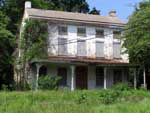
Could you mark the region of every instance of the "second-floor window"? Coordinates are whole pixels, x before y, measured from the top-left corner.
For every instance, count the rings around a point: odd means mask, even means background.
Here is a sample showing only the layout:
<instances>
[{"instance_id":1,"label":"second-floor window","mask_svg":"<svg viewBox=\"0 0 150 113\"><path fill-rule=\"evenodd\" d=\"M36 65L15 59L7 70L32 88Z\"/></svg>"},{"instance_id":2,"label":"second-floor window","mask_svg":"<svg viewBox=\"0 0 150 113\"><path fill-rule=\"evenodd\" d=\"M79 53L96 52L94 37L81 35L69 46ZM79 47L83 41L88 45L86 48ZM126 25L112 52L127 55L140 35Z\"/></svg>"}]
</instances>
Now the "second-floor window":
<instances>
[{"instance_id":1,"label":"second-floor window","mask_svg":"<svg viewBox=\"0 0 150 113\"><path fill-rule=\"evenodd\" d=\"M78 27L77 30L77 36L86 37L86 28L82 27Z\"/></svg>"},{"instance_id":2,"label":"second-floor window","mask_svg":"<svg viewBox=\"0 0 150 113\"><path fill-rule=\"evenodd\" d=\"M58 55L67 55L67 39L65 38L58 38Z\"/></svg>"},{"instance_id":3,"label":"second-floor window","mask_svg":"<svg viewBox=\"0 0 150 113\"><path fill-rule=\"evenodd\" d=\"M68 35L68 31L67 26L58 26L58 34L61 35Z\"/></svg>"},{"instance_id":4,"label":"second-floor window","mask_svg":"<svg viewBox=\"0 0 150 113\"><path fill-rule=\"evenodd\" d=\"M96 57L104 57L104 42L102 42L96 41Z\"/></svg>"},{"instance_id":5,"label":"second-floor window","mask_svg":"<svg viewBox=\"0 0 150 113\"><path fill-rule=\"evenodd\" d=\"M80 56L86 56L86 41L84 40L78 40L77 43L77 55Z\"/></svg>"},{"instance_id":6,"label":"second-floor window","mask_svg":"<svg viewBox=\"0 0 150 113\"><path fill-rule=\"evenodd\" d=\"M104 38L104 30L98 29L96 29L96 38Z\"/></svg>"},{"instance_id":7,"label":"second-floor window","mask_svg":"<svg viewBox=\"0 0 150 113\"><path fill-rule=\"evenodd\" d=\"M120 39L121 37L121 31L113 31L113 38L116 39Z\"/></svg>"},{"instance_id":8,"label":"second-floor window","mask_svg":"<svg viewBox=\"0 0 150 113\"><path fill-rule=\"evenodd\" d=\"M114 42L113 45L113 57L116 58L120 58L121 56L121 43L117 42Z\"/></svg>"}]
</instances>

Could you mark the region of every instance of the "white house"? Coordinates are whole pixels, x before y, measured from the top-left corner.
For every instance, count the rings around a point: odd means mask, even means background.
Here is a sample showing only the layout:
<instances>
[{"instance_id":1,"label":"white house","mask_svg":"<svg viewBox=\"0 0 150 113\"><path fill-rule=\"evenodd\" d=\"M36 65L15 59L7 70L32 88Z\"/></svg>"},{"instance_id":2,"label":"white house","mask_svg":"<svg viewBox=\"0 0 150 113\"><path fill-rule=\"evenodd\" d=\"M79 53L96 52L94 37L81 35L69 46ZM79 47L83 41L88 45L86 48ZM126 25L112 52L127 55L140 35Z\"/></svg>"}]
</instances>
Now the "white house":
<instances>
[{"instance_id":1,"label":"white house","mask_svg":"<svg viewBox=\"0 0 150 113\"><path fill-rule=\"evenodd\" d=\"M62 87L66 87L73 91L73 90L78 89L100 89L105 88L103 89L111 88L114 83L121 82L128 82L128 71L129 69L128 56L122 53L122 47L121 49L122 42L119 38L124 27L125 23L116 16L116 11L110 11L108 16L95 15L76 13L66 12L60 11L44 10L31 8L31 3L26 1L25 6L24 19L28 18L35 19L46 20L48 24L49 37L47 37L48 45L47 51L49 56L47 59L40 59L32 61L37 64L36 71L30 76L34 76L36 81L40 75L45 74L53 76L63 76L60 85Z\"/></svg>"}]
</instances>

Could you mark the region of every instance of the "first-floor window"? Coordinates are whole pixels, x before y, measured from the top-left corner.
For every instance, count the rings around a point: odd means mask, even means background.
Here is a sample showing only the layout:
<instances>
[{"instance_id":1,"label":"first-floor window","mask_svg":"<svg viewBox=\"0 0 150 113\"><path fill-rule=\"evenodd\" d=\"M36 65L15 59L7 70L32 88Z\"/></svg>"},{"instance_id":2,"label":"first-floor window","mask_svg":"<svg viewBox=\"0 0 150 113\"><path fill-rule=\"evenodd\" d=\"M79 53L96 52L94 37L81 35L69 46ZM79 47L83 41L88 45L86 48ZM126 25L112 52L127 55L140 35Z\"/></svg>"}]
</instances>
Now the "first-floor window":
<instances>
[{"instance_id":1,"label":"first-floor window","mask_svg":"<svg viewBox=\"0 0 150 113\"><path fill-rule=\"evenodd\" d=\"M62 77L61 78L59 85L62 86L67 86L67 68L61 67L62 68L58 68L58 76Z\"/></svg>"},{"instance_id":2,"label":"first-floor window","mask_svg":"<svg viewBox=\"0 0 150 113\"><path fill-rule=\"evenodd\" d=\"M114 70L114 71L113 75L114 73L114 78L113 76L114 80L114 84L122 82L122 71L118 69Z\"/></svg>"},{"instance_id":3,"label":"first-floor window","mask_svg":"<svg viewBox=\"0 0 150 113\"><path fill-rule=\"evenodd\" d=\"M97 67L96 70L96 86L99 87L103 87L104 85L104 68L102 67Z\"/></svg>"}]
</instances>

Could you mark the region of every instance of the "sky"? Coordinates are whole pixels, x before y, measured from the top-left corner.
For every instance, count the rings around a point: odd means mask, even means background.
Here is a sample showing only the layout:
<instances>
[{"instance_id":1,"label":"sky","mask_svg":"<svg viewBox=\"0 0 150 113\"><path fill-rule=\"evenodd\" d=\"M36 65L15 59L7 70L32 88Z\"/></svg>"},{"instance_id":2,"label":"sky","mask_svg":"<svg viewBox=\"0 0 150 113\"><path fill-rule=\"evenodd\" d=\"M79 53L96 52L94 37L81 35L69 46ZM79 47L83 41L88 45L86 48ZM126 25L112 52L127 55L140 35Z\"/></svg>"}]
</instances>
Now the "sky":
<instances>
[{"instance_id":1,"label":"sky","mask_svg":"<svg viewBox=\"0 0 150 113\"><path fill-rule=\"evenodd\" d=\"M138 3L142 1L143 0L86 0L89 4L90 5L90 9L93 9L91 8L95 7L99 10L101 11L101 15L103 16L107 16L109 11L112 10L116 10L117 12L117 16L121 19L126 22L128 21L128 16L131 15L134 10L133 6Z\"/></svg>"}]
</instances>

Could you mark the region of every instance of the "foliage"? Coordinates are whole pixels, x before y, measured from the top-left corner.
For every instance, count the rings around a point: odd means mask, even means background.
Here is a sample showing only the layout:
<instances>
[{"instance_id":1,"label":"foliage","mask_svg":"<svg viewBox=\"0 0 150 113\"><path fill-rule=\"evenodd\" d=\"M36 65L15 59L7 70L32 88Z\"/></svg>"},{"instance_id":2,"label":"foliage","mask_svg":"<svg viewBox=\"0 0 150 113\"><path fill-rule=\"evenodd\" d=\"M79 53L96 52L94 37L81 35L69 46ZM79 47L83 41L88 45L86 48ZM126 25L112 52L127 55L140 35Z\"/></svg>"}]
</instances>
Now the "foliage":
<instances>
[{"instance_id":1,"label":"foliage","mask_svg":"<svg viewBox=\"0 0 150 113\"><path fill-rule=\"evenodd\" d=\"M126 97L127 99L121 102L117 102L112 104L107 105L99 103L99 93L103 92L103 90L91 91L77 91L73 92L63 91L49 91L43 90L45 91L30 92L32 91L18 92L1 92L0 95L0 112L3 113L149 113L150 111L149 106L150 108L150 95L149 91L134 91L136 90L130 91L133 94L129 97ZM74 97L79 96L83 94L87 94L87 100L88 104L80 104L76 103L75 99L77 99Z\"/></svg>"},{"instance_id":2,"label":"foliage","mask_svg":"<svg viewBox=\"0 0 150 113\"><path fill-rule=\"evenodd\" d=\"M82 93L82 94L78 96L77 100L76 100L78 104L86 103L87 101L87 95L84 93Z\"/></svg>"},{"instance_id":3,"label":"foliage","mask_svg":"<svg viewBox=\"0 0 150 113\"><path fill-rule=\"evenodd\" d=\"M97 10L95 6L89 13L89 14L100 15L100 10Z\"/></svg>"},{"instance_id":4,"label":"foliage","mask_svg":"<svg viewBox=\"0 0 150 113\"><path fill-rule=\"evenodd\" d=\"M101 103L106 104L111 104L117 101L117 100L120 96L121 95L120 91L111 90L108 90L104 91L100 93L99 92L100 101Z\"/></svg>"},{"instance_id":5,"label":"foliage","mask_svg":"<svg viewBox=\"0 0 150 113\"><path fill-rule=\"evenodd\" d=\"M12 61L13 57L12 55L16 56L17 54L18 41L20 35L19 34L20 28L24 10L24 4L26 0L0 0L0 42L0 53L1 51L0 60L0 83L4 84L8 84L12 81L13 77L13 66L14 62ZM32 7L35 8L43 9L60 10L77 12L81 12L88 13L89 9L89 7L86 1L84 0L30 0L32 3ZM29 55L27 56L33 56L29 58L26 59L28 59L34 57L33 54L30 54L34 51L29 51L28 53ZM35 49L41 46L43 44L39 45L40 44L36 45L36 43L33 48L34 49ZM15 43L15 44L12 43L16 42ZM16 52L15 50L16 48ZM14 55L13 53L14 51Z\"/></svg>"},{"instance_id":6,"label":"foliage","mask_svg":"<svg viewBox=\"0 0 150 113\"><path fill-rule=\"evenodd\" d=\"M2 84L6 84L7 85L12 84L10 83L14 81L12 79L14 78L10 75L13 73L9 73L12 71L10 69L10 72L7 70L12 68L12 64L11 66L13 59L10 55L12 54L12 50L11 45L12 47L14 43L13 38L14 37L11 32L7 29L7 25L9 21L9 19L1 10L0 12L0 88Z\"/></svg>"},{"instance_id":7,"label":"foliage","mask_svg":"<svg viewBox=\"0 0 150 113\"><path fill-rule=\"evenodd\" d=\"M124 36L123 38L125 38L124 44L125 45L123 46L127 48L126 52L129 53L129 58L131 63L138 63L144 66L150 67L150 58L149 60L150 54L150 31L149 33L150 27L150 2L141 2L139 5L139 7L132 15L129 19L129 21L125 29Z\"/></svg>"},{"instance_id":8,"label":"foliage","mask_svg":"<svg viewBox=\"0 0 150 113\"><path fill-rule=\"evenodd\" d=\"M26 20L24 30L22 33L21 42L21 48L23 51L23 55L22 60L23 62L27 62L33 59L40 58L45 58L47 55L46 48L45 50L46 46L46 40L48 36L48 34L47 23L43 21L37 20Z\"/></svg>"},{"instance_id":9,"label":"foliage","mask_svg":"<svg viewBox=\"0 0 150 113\"><path fill-rule=\"evenodd\" d=\"M113 85L112 89L120 91L127 91L131 89L131 86L130 88L129 83L118 83L114 85Z\"/></svg>"},{"instance_id":10,"label":"foliage","mask_svg":"<svg viewBox=\"0 0 150 113\"><path fill-rule=\"evenodd\" d=\"M46 75L48 76L41 76L38 81L39 86L39 90L40 89L44 90L42 89L49 90L54 90L58 89L58 85L60 80L61 80L61 78L57 76L50 76Z\"/></svg>"}]
</instances>

